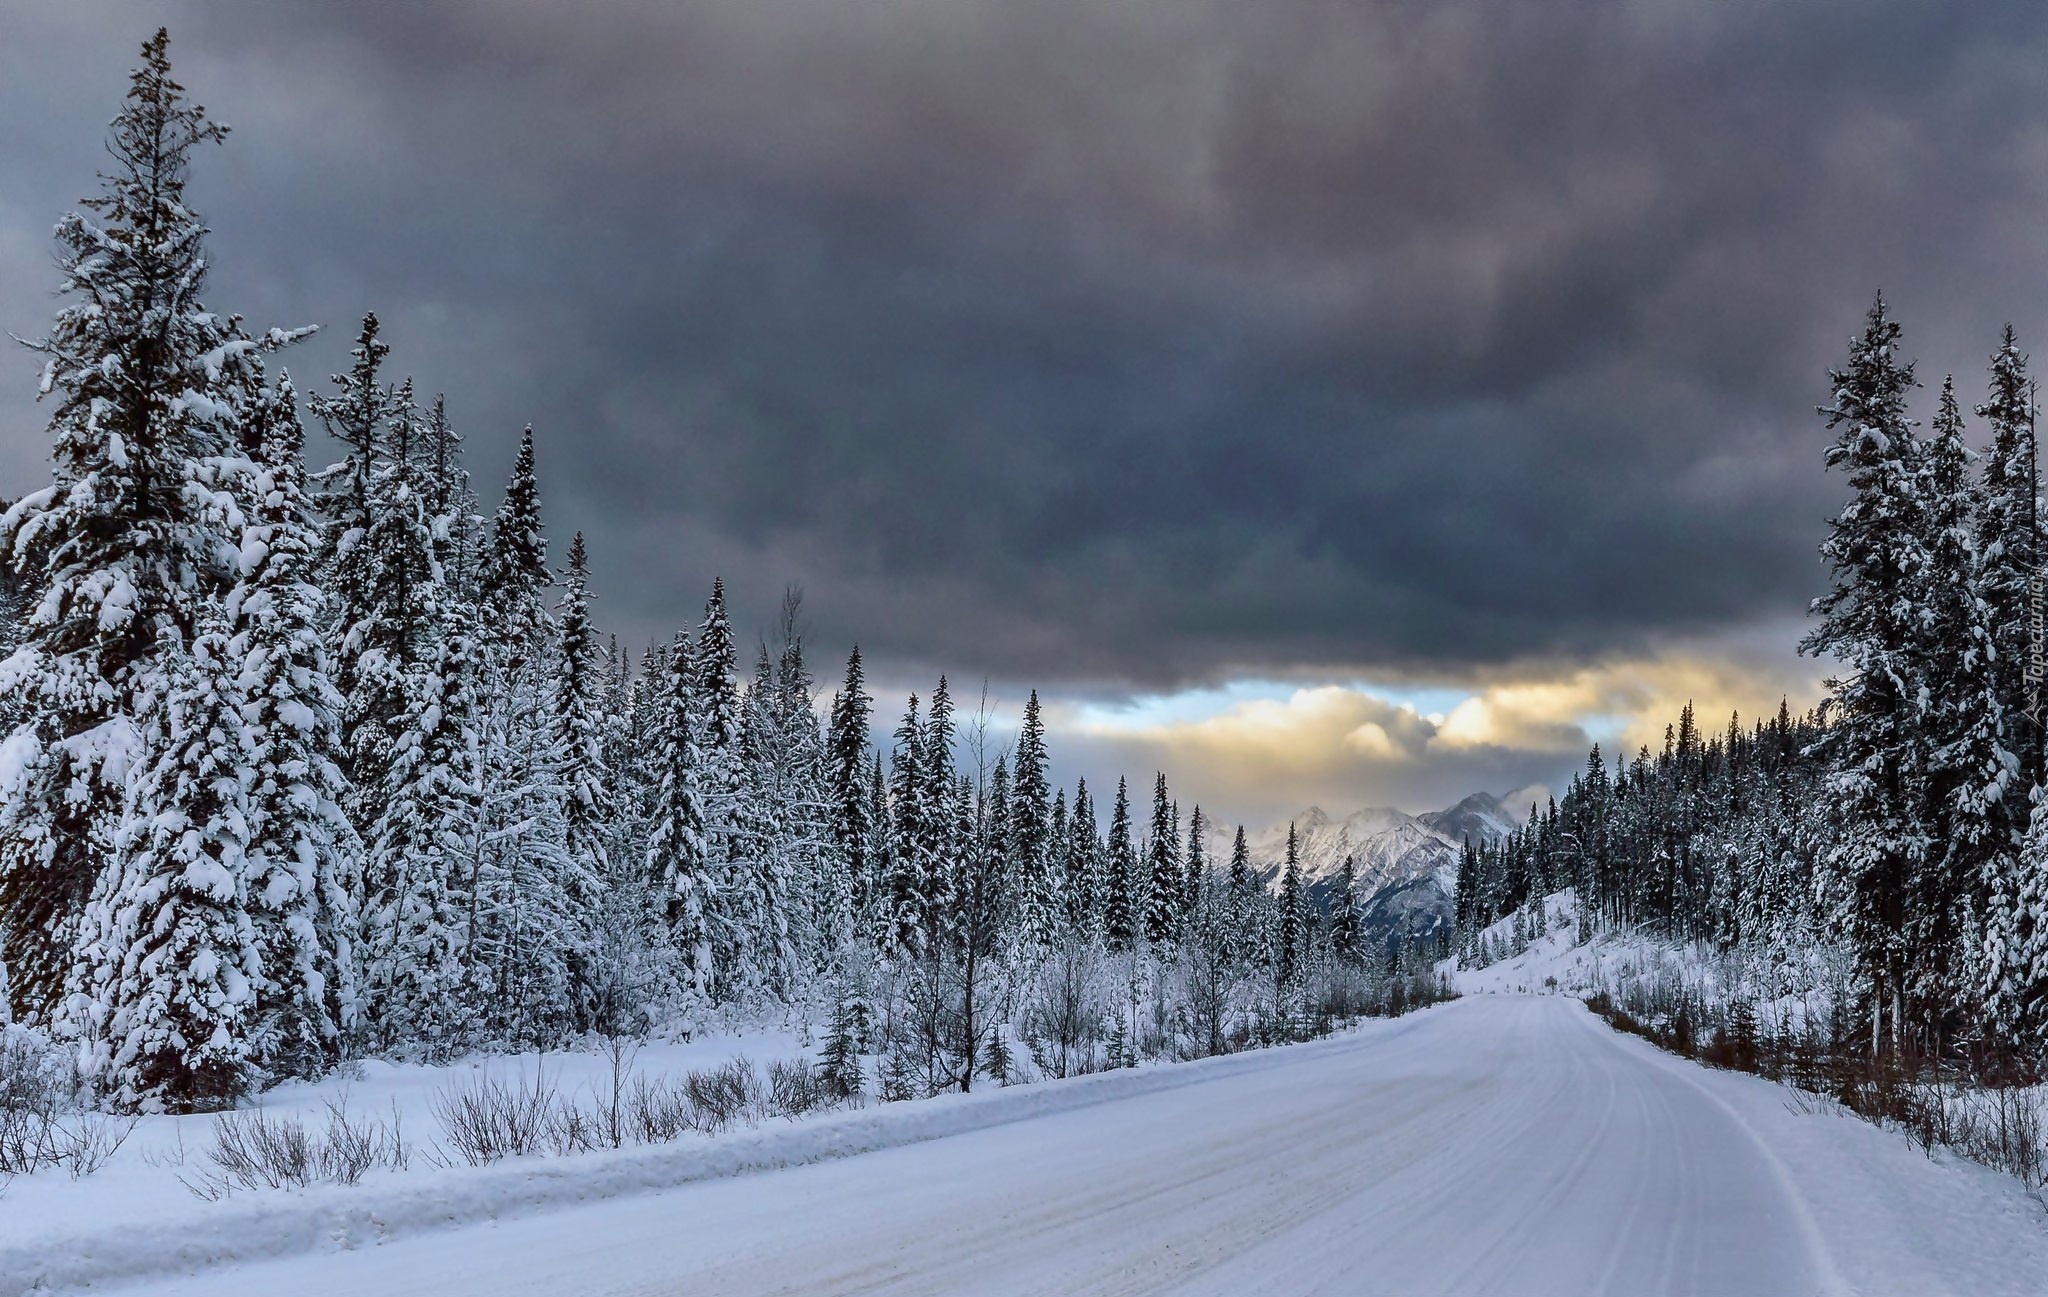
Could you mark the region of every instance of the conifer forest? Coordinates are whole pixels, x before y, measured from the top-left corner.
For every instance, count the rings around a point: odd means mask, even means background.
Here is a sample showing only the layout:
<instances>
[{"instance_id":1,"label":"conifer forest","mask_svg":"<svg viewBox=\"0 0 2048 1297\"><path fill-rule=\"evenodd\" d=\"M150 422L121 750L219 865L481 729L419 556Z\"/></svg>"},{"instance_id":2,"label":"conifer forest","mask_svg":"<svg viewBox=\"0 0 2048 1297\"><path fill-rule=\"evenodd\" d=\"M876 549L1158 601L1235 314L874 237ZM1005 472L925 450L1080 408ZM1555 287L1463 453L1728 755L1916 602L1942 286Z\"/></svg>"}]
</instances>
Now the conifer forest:
<instances>
[{"instance_id":1,"label":"conifer forest","mask_svg":"<svg viewBox=\"0 0 2048 1297\"><path fill-rule=\"evenodd\" d=\"M149 43L113 132L106 188L59 227L65 303L38 352L55 482L13 504L0 522L13 569L0 769L0 943L12 1020L77 1043L92 1083L116 1106L168 1111L220 1107L281 1078L318 1076L353 1056L444 1058L469 1050L555 1047L599 1033L692 1032L734 1013L816 1002L842 1038L843 1086L930 1094L1008 1075L1011 1026L1060 1073L1173 1050L1194 1056L1323 1029L1338 1017L1437 991L1424 965L1365 950L1354 917L1313 912L1291 869L1277 895L1255 878L1240 829L1231 856L1211 859L1201 808L1182 814L1163 775L1134 787L1051 789L1036 694L1013 744L997 750L976 699L957 700L946 678L906 702L882 749L857 647L822 688L792 593L777 638L744 660L715 578L700 620L631 653L595 624L582 536L551 554L539 470L546 442L528 429L498 508L486 517L463 466L459 415L400 375L374 314L361 321L349 371L301 392L287 366L304 328L261 331L204 304L208 230L184 197L189 171L228 137L174 81L163 34ZM308 419L347 450L340 464L308 468ZM862 1052L882 1060L876 1078L856 1074Z\"/></svg>"},{"instance_id":2,"label":"conifer forest","mask_svg":"<svg viewBox=\"0 0 2048 1297\"><path fill-rule=\"evenodd\" d=\"M2048 1288L2048 576L2033 366L2043 126L2018 105L2048 59L2019 14L1971 17L1893 0L1851 40L1804 7L1276 3L1276 8L838 4L151 6L122 84L99 63L117 16L32 1L0 29L0 591L0 1297L127 1290L141 1297L649 1297L665 1293L1549 1297L1620 1294L2040 1297ZM87 86L104 91L103 154L72 156Z\"/></svg>"}]
</instances>

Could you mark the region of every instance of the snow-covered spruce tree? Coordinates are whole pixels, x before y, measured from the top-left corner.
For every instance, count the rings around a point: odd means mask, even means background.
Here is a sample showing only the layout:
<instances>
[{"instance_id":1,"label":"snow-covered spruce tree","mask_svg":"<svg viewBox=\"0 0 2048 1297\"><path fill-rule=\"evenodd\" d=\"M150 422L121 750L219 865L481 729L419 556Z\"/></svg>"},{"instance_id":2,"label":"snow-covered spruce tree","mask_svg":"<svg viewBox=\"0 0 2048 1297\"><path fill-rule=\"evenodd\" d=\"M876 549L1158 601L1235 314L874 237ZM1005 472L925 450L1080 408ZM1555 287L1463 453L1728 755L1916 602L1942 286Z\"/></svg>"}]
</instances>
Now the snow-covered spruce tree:
<instances>
[{"instance_id":1,"label":"snow-covered spruce tree","mask_svg":"<svg viewBox=\"0 0 2048 1297\"><path fill-rule=\"evenodd\" d=\"M2013 328L2008 323L1991 361L1989 391L1974 412L1991 426L1974 517L1976 557L1981 569L1978 583L1995 646L1998 696L2008 716L2024 712L2032 703L2026 671L2031 648L2030 592L2041 571L2038 516L2039 474L2035 403L2027 356L2020 351ZM2042 758L2042 726L2009 724L2021 762L2019 785L2021 792L2047 777ZM2016 797L2007 815L2015 834L2025 831L2027 807ZM2048 680L2032 682L2048 699Z\"/></svg>"},{"instance_id":2,"label":"snow-covered spruce tree","mask_svg":"<svg viewBox=\"0 0 2048 1297\"><path fill-rule=\"evenodd\" d=\"M823 738L813 709L814 683L803 660L796 594L790 591L782 605L782 652L772 661L764 644L743 710L744 795L741 802L746 846L737 888L755 973L763 989L778 997L788 998L805 973L828 966L826 948L836 945L848 922L842 868L827 863L832 850Z\"/></svg>"},{"instance_id":3,"label":"snow-covered spruce tree","mask_svg":"<svg viewBox=\"0 0 2048 1297\"><path fill-rule=\"evenodd\" d=\"M472 900L485 845L481 782L482 655L472 606L459 603L434 609L442 628L428 655L404 674L405 704L393 738L384 809L368 842L362 937L366 1026L373 1046L435 1056L465 1044L475 1016L468 1000Z\"/></svg>"},{"instance_id":4,"label":"snow-covered spruce tree","mask_svg":"<svg viewBox=\"0 0 2048 1297\"><path fill-rule=\"evenodd\" d=\"M867 782L868 816L871 827L867 847L872 882L867 905L861 917L861 935L868 947L879 953L889 949L894 913L894 878L891 841L893 827L889 809L888 786L878 748L870 757Z\"/></svg>"},{"instance_id":5,"label":"snow-covered spruce tree","mask_svg":"<svg viewBox=\"0 0 2048 1297\"><path fill-rule=\"evenodd\" d=\"M1905 409L1914 369L1898 356L1899 329L1879 296L1843 370L1830 372L1834 400L1820 411L1837 435L1825 454L1827 465L1848 473L1853 497L1835 518L1821 552L1834 572L1832 589L1813 603L1819 623L1801 642L1803 652L1840 661L1843 671L1829 680L1834 722L1827 736L1830 792L1843 828L1824 861L1842 900L1839 922L1856 948L1872 993L1872 1050L1883 1050L1882 1018L1889 1008L1896 1034L1906 1017L1906 913L1913 877L1927 854L1929 835L1924 813L1929 752L1918 704L1922 689L1918 606L1928 569L1922 452Z\"/></svg>"},{"instance_id":6,"label":"snow-covered spruce tree","mask_svg":"<svg viewBox=\"0 0 2048 1297\"><path fill-rule=\"evenodd\" d=\"M1284 1003L1297 988L1301 974L1306 935L1303 919L1305 915L1300 872L1298 838L1295 825L1290 823L1284 867L1281 874L1277 926L1274 939L1276 1003Z\"/></svg>"},{"instance_id":7,"label":"snow-covered spruce tree","mask_svg":"<svg viewBox=\"0 0 2048 1297\"><path fill-rule=\"evenodd\" d=\"M1132 838L1132 826L1127 781L1120 777L1109 830L1102 902L1103 932L1110 949L1118 952L1130 950L1142 934L1142 917L1136 910L1141 868Z\"/></svg>"},{"instance_id":8,"label":"snow-covered spruce tree","mask_svg":"<svg viewBox=\"0 0 2048 1297\"><path fill-rule=\"evenodd\" d=\"M700 758L695 742L689 643L678 637L665 678L667 691L658 741L659 790L655 806L655 825L648 852L649 879L661 906L668 944L675 957L674 976L677 1016L691 1023L710 1007L714 988L713 939L710 927L719 912L713 904L714 877L708 852L702 796L698 785Z\"/></svg>"},{"instance_id":9,"label":"snow-covered spruce tree","mask_svg":"<svg viewBox=\"0 0 2048 1297\"><path fill-rule=\"evenodd\" d=\"M1073 808L1069 816L1065 858L1064 909L1069 931L1076 939L1093 940L1102 935L1105 857L1099 825L1085 778L1077 781Z\"/></svg>"},{"instance_id":10,"label":"snow-covered spruce tree","mask_svg":"<svg viewBox=\"0 0 2048 1297\"><path fill-rule=\"evenodd\" d=\"M376 749L367 745L360 753L350 741L359 725L358 661L367 648L367 629L380 606L375 560L364 544L374 517L372 486L383 452L384 429L393 412L391 391L381 382L381 367L391 348L380 339L378 317L369 313L363 319L348 374L332 376L336 394L311 398L310 409L347 451L345 460L319 473L322 488L317 499L326 523L321 557L323 585L332 605L329 632L331 673L344 701L345 770L351 786L351 816L359 828L374 817L375 800L382 792L381 768L375 764Z\"/></svg>"},{"instance_id":11,"label":"snow-covered spruce tree","mask_svg":"<svg viewBox=\"0 0 2048 1297\"><path fill-rule=\"evenodd\" d=\"M525 428L500 508L492 521L488 553L483 562L482 603L492 612L488 624L493 640L503 647L507 669L517 669L538 652L551 634L543 596L552 582L540 509L533 430L530 425Z\"/></svg>"},{"instance_id":12,"label":"snow-covered spruce tree","mask_svg":"<svg viewBox=\"0 0 2048 1297\"><path fill-rule=\"evenodd\" d=\"M2043 755L2048 682L2030 675L2033 645L2032 602L2041 577L2038 444L2033 384L2013 329L2008 323L1992 360L1988 397L1975 411L1992 425L1976 512L1977 585L1995 652L1994 673L1998 703L2018 768L1998 801L1985 807L1986 818L2001 822L2010 839L2025 845L1985 854L1981 882L1983 929L1976 953L1977 991L1994 1032L2005 1041L2048 1040L2048 881L2048 826L2040 823L2038 786L2048 774Z\"/></svg>"},{"instance_id":13,"label":"snow-covered spruce tree","mask_svg":"<svg viewBox=\"0 0 2048 1297\"><path fill-rule=\"evenodd\" d=\"M1168 945L1178 939L1184 880L1178 840L1180 832L1169 800L1166 776L1161 772L1156 776L1146 869L1142 887L1144 926L1148 941L1157 946Z\"/></svg>"},{"instance_id":14,"label":"snow-covered spruce tree","mask_svg":"<svg viewBox=\"0 0 2048 1297\"><path fill-rule=\"evenodd\" d=\"M1206 839L1211 827L1198 804L1190 816L1185 854L1186 860L1186 876L1183 893L1182 912L1191 921L1198 906L1202 903L1209 872Z\"/></svg>"},{"instance_id":15,"label":"snow-covered spruce tree","mask_svg":"<svg viewBox=\"0 0 2048 1297\"><path fill-rule=\"evenodd\" d=\"M955 802L957 852L952 890L955 912L943 958L951 1031L950 1066L960 1090L970 1090L978 1073L1002 1081L1009 1069L1005 1051L993 1045L1000 1032L998 1001L999 956L1009 918L1009 778L1005 760L999 756L994 768L977 788L977 772L960 775ZM986 709L975 723L977 749L986 727Z\"/></svg>"},{"instance_id":16,"label":"snow-covered spruce tree","mask_svg":"<svg viewBox=\"0 0 2048 1297\"><path fill-rule=\"evenodd\" d=\"M1925 455L1926 566L1921 608L1919 678L1925 682L1922 723L1934 745L1928 772L1930 847L1915 874L1907 907L1907 945L1912 961L1908 991L1923 1004L1962 1005L1980 978L1983 922L1991 881L2005 874L2016 854L2008 805L2018 765L1998 688L1994 636L1981 590L1981 567L1975 545L1973 484L1968 474L1969 451L1951 380L1944 380Z\"/></svg>"},{"instance_id":17,"label":"snow-covered spruce tree","mask_svg":"<svg viewBox=\"0 0 2048 1297\"><path fill-rule=\"evenodd\" d=\"M561 882L578 871L568 852L568 751L556 716L561 644L545 597L554 580L547 558L531 427L525 431L481 560L477 652L482 688L476 725L481 785L477 800L484 820L465 930L469 982L482 1014L477 1025L488 1037L522 1045L552 1045L578 1024L571 965L592 915L571 910Z\"/></svg>"},{"instance_id":18,"label":"snow-covered spruce tree","mask_svg":"<svg viewBox=\"0 0 2048 1297\"><path fill-rule=\"evenodd\" d=\"M80 927L85 902L119 860L132 774L159 762L144 743L164 730L156 713L184 671L199 620L231 581L240 523L215 507L217 491L205 485L204 462L240 448L238 416L257 354L299 336L274 332L258 343L198 300L207 275L203 224L184 199L193 150L226 135L172 78L163 31L148 40L107 144L112 161L101 191L57 226L63 305L47 338L28 344L45 358L40 394L57 398L50 422L54 482L16 502L0 519L0 549L29 607L18 646L0 669L0 712L14 723L0 747L0 964L7 968L9 1007L17 1020L50 1026L60 1015L60 997L86 973L77 956L88 936Z\"/></svg>"},{"instance_id":19,"label":"snow-covered spruce tree","mask_svg":"<svg viewBox=\"0 0 2048 1297\"><path fill-rule=\"evenodd\" d=\"M1048 900L1044 922L1048 934L1047 949L1080 937L1080 924L1071 920L1068 915L1070 899L1066 891L1070 875L1068 857L1072 832L1066 791L1063 786L1055 789L1047 819L1045 878L1045 892Z\"/></svg>"},{"instance_id":20,"label":"snow-covered spruce tree","mask_svg":"<svg viewBox=\"0 0 2048 1297\"><path fill-rule=\"evenodd\" d=\"M1058 924L1060 872L1053 867L1055 837L1052 831L1044 719L1036 689L1028 695L1016 743L1014 775L1007 833L1012 875L1011 900L1016 909L1015 924L1017 941L1022 948L1038 952L1049 949L1055 942Z\"/></svg>"},{"instance_id":21,"label":"snow-covered spruce tree","mask_svg":"<svg viewBox=\"0 0 2048 1297\"><path fill-rule=\"evenodd\" d=\"M428 469L427 491L430 513L436 518L435 557L442 571L442 579L454 598L475 604L481 594L483 523L461 454L462 437L448 421L444 395L437 394L422 426Z\"/></svg>"},{"instance_id":22,"label":"snow-covered spruce tree","mask_svg":"<svg viewBox=\"0 0 2048 1297\"><path fill-rule=\"evenodd\" d=\"M851 890L833 830L834 802L831 794L826 737L815 711L817 687L806 663L799 629L800 595L792 589L785 594L782 616L781 649L777 659L770 705L775 727L774 761L776 797L783 808L776 854L777 887L787 917L783 926L798 975L824 971L834 966L837 949L851 936L852 913Z\"/></svg>"},{"instance_id":23,"label":"snow-covered spruce tree","mask_svg":"<svg viewBox=\"0 0 2048 1297\"><path fill-rule=\"evenodd\" d=\"M878 943L883 949L897 952L916 951L923 926L918 871L920 844L925 836L924 822L932 812L925 804L925 782L922 771L923 730L917 696L913 693L907 701L905 714L893 736L890 777L890 836L880 901L877 906Z\"/></svg>"},{"instance_id":24,"label":"snow-covered spruce tree","mask_svg":"<svg viewBox=\"0 0 2048 1297\"><path fill-rule=\"evenodd\" d=\"M638 672L626 681L622 708L625 718L614 730L623 734L618 751L606 760L621 772L621 798L630 803L629 813L621 817L622 827L614 833L613 862L642 861L654 827L654 805L660 782L658 753L671 689L669 675L673 661L673 644L657 641L643 650Z\"/></svg>"},{"instance_id":25,"label":"snow-covered spruce tree","mask_svg":"<svg viewBox=\"0 0 2048 1297\"><path fill-rule=\"evenodd\" d=\"M600 1015L600 1000L616 1013L616 988L600 972L594 944L596 922L610 868L610 831L618 808L612 797L612 770L605 748L610 682L606 655L590 618L590 557L581 532L569 541L569 569L563 574L553 702L553 745L561 763L563 850L553 885L570 926L563 933L578 1026L589 1030ZM614 929L622 916L611 916Z\"/></svg>"},{"instance_id":26,"label":"snow-covered spruce tree","mask_svg":"<svg viewBox=\"0 0 2048 1297\"><path fill-rule=\"evenodd\" d=\"M764 644L757 657L754 676L742 702L739 755L741 780L728 825L730 851L721 902L738 944L729 967L738 979L733 984L734 998L745 999L759 995L778 996L788 991L795 960L789 932L790 906L785 892L785 807L776 793L780 771L777 750L780 739L775 715L773 668Z\"/></svg>"},{"instance_id":27,"label":"snow-covered spruce tree","mask_svg":"<svg viewBox=\"0 0 2048 1297\"><path fill-rule=\"evenodd\" d=\"M117 840L115 861L101 875L87 908L81 1026L92 1043L88 1067L117 1106L131 1110L183 1112L227 1107L249 1087L257 982L264 976L256 931L245 905L250 828L241 695L225 613L215 604L207 608L190 654L174 660L162 709L151 714L150 756L130 792L130 821Z\"/></svg>"},{"instance_id":28,"label":"snow-covered spruce tree","mask_svg":"<svg viewBox=\"0 0 2048 1297\"><path fill-rule=\"evenodd\" d=\"M914 903L922 949L929 952L940 948L951 936L956 917L958 857L964 846L954 766L954 712L947 681L942 675L934 691L918 743L917 773L920 783L918 833L915 844Z\"/></svg>"},{"instance_id":29,"label":"snow-covered spruce tree","mask_svg":"<svg viewBox=\"0 0 2048 1297\"><path fill-rule=\"evenodd\" d=\"M462 1002L471 906L483 845L481 698L484 660L476 608L452 596L436 558L435 536L443 521L432 514L426 471L428 449L407 384L392 403L385 455L370 474L370 527L354 544L374 578L374 597L346 641L355 652L356 693L346 704L347 746L358 768L376 773L382 782L379 796L357 802L377 815L368 827L359 941L364 972L365 1025L378 1048L416 1047L431 1054L454 1046L468 1019Z\"/></svg>"},{"instance_id":30,"label":"snow-covered spruce tree","mask_svg":"<svg viewBox=\"0 0 2048 1297\"><path fill-rule=\"evenodd\" d=\"M476 802L482 819L474 862L457 861L452 867L470 877L462 936L468 994L478 1010L473 1025L482 1038L523 1047L553 1045L576 1027L570 957L585 916L569 913L559 882L569 868L564 810L568 797L561 775L564 763L553 721L552 645L542 642L535 657L518 666L508 666L495 636L485 632L477 643L485 688L479 695L476 725L482 786Z\"/></svg>"},{"instance_id":31,"label":"snow-covered spruce tree","mask_svg":"<svg viewBox=\"0 0 2048 1297\"><path fill-rule=\"evenodd\" d=\"M878 882L871 847L876 827L872 820L868 784L869 760L869 731L873 699L866 693L860 652L857 644L849 654L844 679L833 701L826 740L828 793L831 810L830 828L844 882L849 908L864 932L873 926L868 917Z\"/></svg>"},{"instance_id":32,"label":"snow-covered spruce tree","mask_svg":"<svg viewBox=\"0 0 2048 1297\"><path fill-rule=\"evenodd\" d=\"M589 614L587 549L581 531L572 538L558 617L560 627L552 710L556 746L562 764L564 853L558 883L565 912L586 924L594 917L608 868L608 829L615 810L603 744L605 717L601 647ZM569 934L569 950L581 1024L588 1025L594 1012L591 955L582 933Z\"/></svg>"},{"instance_id":33,"label":"snow-covered spruce tree","mask_svg":"<svg viewBox=\"0 0 2048 1297\"><path fill-rule=\"evenodd\" d=\"M738 998L746 975L745 916L736 909L746 899L743 887L746 844L742 816L743 779L742 720L736 649L727 612L722 578L715 580L692 651L693 732L701 761L699 785L705 810L708 854L715 877L710 899L718 909L711 930L715 945L716 996L723 1002Z\"/></svg>"},{"instance_id":34,"label":"snow-covered spruce tree","mask_svg":"<svg viewBox=\"0 0 2048 1297\"><path fill-rule=\"evenodd\" d=\"M1330 943L1333 956L1342 963L1355 966L1363 962L1365 937L1359 912L1354 858L1347 855L1339 872L1330 897Z\"/></svg>"},{"instance_id":35,"label":"snow-covered spruce tree","mask_svg":"<svg viewBox=\"0 0 2048 1297\"><path fill-rule=\"evenodd\" d=\"M692 697L697 701L700 737L699 746L709 763L720 768L714 772L719 782L708 790L712 796L729 800L736 795L739 777L739 752L741 724L741 705L736 650L727 610L722 580L716 578L692 652Z\"/></svg>"},{"instance_id":36,"label":"snow-covered spruce tree","mask_svg":"<svg viewBox=\"0 0 2048 1297\"><path fill-rule=\"evenodd\" d=\"M2038 1051L2048 1050L2048 787L2037 785L2033 792L2032 818L2017 853L2016 863L1998 881L1992 896L1985 945L1986 954L1984 975L1990 1019L2002 1043Z\"/></svg>"},{"instance_id":37,"label":"snow-covered spruce tree","mask_svg":"<svg viewBox=\"0 0 2048 1297\"><path fill-rule=\"evenodd\" d=\"M256 1067L271 1076L317 1076L337 1059L356 1010L353 873L361 848L342 810L338 694L328 677L322 624L324 601L314 582L319 540L305 494L304 439L289 374L274 389L263 394L253 421L258 447L241 547L242 578L228 599L249 770L246 899L259 959L250 1055Z\"/></svg>"},{"instance_id":38,"label":"snow-covered spruce tree","mask_svg":"<svg viewBox=\"0 0 2048 1297\"><path fill-rule=\"evenodd\" d=\"M1475 892L1480 879L1478 859L1470 839L1466 836L1461 843L1460 859L1456 874L1454 904L1454 926L1462 943L1469 949L1472 940L1482 926L1476 922Z\"/></svg>"},{"instance_id":39,"label":"snow-covered spruce tree","mask_svg":"<svg viewBox=\"0 0 2048 1297\"><path fill-rule=\"evenodd\" d=\"M1259 925L1254 922L1255 902L1261 891L1258 879L1251 866L1248 844L1244 827L1238 824L1235 831L1231 856L1226 877L1231 930L1236 933L1237 955L1243 961L1249 963L1259 958L1264 944L1254 935L1260 931Z\"/></svg>"}]
</instances>

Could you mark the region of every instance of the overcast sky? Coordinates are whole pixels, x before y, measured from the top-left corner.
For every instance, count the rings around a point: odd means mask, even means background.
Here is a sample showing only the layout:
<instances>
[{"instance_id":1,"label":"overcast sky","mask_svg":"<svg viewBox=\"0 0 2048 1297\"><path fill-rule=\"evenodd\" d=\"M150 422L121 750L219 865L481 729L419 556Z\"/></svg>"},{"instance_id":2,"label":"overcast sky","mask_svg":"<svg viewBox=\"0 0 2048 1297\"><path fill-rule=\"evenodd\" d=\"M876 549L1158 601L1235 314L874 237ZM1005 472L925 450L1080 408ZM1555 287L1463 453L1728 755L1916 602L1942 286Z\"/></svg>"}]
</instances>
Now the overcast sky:
<instances>
[{"instance_id":1,"label":"overcast sky","mask_svg":"<svg viewBox=\"0 0 2048 1297\"><path fill-rule=\"evenodd\" d=\"M1062 774L1167 771L1188 798L1257 821L1306 804L1439 806L1470 790L1556 782L1594 739L1643 741L1689 696L1712 716L1814 700L1819 669L1790 652L1822 573L1814 548L1843 488L1821 471L1823 377L1881 286L1931 387L1947 369L1974 395L2000 325L2048 334L2048 18L2037 4L1223 0L351 0L350 4L7 0L0 33L0 329L34 336L52 314L51 225L86 191L139 41L167 22L179 78L235 132L197 165L191 196L215 229L210 305L268 324L326 327L287 361L304 389L338 368L362 311L382 316L395 370L446 396L492 505L524 423L535 425L554 554L587 531L606 623L637 646L696 615L714 573L732 588L741 628L766 630L785 584L799 583L822 676L857 639L883 688L884 721L942 670L1013 710L1032 685L1051 702ZM46 480L46 445L29 356L0 366L0 496Z\"/></svg>"}]
</instances>

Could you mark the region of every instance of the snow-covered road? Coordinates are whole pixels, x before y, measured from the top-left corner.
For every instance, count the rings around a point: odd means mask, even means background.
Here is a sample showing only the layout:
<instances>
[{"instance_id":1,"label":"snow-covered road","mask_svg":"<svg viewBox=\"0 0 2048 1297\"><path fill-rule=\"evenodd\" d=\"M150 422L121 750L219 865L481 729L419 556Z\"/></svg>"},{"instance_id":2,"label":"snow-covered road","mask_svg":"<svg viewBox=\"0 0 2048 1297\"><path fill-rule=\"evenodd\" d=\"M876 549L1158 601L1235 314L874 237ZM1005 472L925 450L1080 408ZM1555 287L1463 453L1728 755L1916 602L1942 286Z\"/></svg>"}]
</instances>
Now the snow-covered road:
<instances>
[{"instance_id":1,"label":"snow-covered road","mask_svg":"<svg viewBox=\"0 0 2048 1297\"><path fill-rule=\"evenodd\" d=\"M354 1251L301 1257L150 1285L149 1294L493 1297L712 1297L723 1294L1347 1294L1617 1295L2048 1294L2048 1216L2004 1181L1973 1167L1933 1164L1895 1137L1839 1116L1789 1111L1775 1086L1706 1071L1614 1034L1570 999L1478 996L1324 1044L1271 1052L1185 1086L828 1163L717 1181Z\"/></svg>"}]
</instances>

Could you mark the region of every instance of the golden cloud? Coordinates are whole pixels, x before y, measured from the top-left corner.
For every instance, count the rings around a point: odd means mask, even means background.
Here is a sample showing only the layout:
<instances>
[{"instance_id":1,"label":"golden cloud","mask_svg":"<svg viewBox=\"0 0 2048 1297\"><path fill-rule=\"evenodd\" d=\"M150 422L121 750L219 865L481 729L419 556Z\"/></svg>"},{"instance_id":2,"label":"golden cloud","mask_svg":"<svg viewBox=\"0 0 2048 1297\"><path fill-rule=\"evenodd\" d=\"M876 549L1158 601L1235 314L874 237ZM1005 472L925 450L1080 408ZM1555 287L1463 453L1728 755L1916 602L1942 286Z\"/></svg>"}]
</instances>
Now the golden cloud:
<instances>
[{"instance_id":1,"label":"golden cloud","mask_svg":"<svg viewBox=\"0 0 2048 1297\"><path fill-rule=\"evenodd\" d=\"M1244 813L1288 813L1312 802L1341 810L1372 803L1425 809L1478 789L1540 783L1574 767L1597 740L1610 761L1620 751L1660 747L1665 728L1690 700L1702 729L1717 730L1739 709L1745 721L1774 711L1782 695L1801 710L1819 697L1821 669L1794 660L1751 660L1705 648L1592 664L1525 664L1459 680L1432 680L1419 690L1349 684L1305 685L1272 697L1210 698L1207 712L1166 703L1125 714L1054 707L1048 718L1061 750L1081 754L1082 766L1146 774L1160 768L1191 798ZM1438 697L1465 695L1440 714L1421 714L1403 691Z\"/></svg>"}]
</instances>

